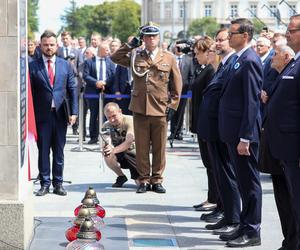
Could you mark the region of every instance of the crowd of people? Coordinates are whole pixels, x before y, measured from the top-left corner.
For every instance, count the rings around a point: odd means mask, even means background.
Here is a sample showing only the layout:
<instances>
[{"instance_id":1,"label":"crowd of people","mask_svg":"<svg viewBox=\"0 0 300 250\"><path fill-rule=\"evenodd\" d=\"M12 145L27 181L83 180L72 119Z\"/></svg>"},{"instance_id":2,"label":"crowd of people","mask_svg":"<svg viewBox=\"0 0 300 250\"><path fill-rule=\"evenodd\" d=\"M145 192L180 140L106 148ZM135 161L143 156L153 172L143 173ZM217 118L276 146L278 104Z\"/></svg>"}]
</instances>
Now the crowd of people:
<instances>
[{"instance_id":1,"label":"crowd of people","mask_svg":"<svg viewBox=\"0 0 300 250\"><path fill-rule=\"evenodd\" d=\"M218 30L214 37L200 36L191 44L180 42L170 45L159 40L160 30L158 25L151 22L141 27L139 37L129 37L127 42L122 45L118 39L102 39L99 33L92 33L90 48L86 44L85 38L72 39L68 31L61 33L62 46L56 47L56 34L47 30L41 37L40 44L37 48L32 40L28 42L29 67L37 122L39 155L39 176L42 188L36 194L42 196L49 192L50 181L50 169L49 150L53 149L52 182L56 195L67 195L62 185L63 155L67 122L72 124L73 134L78 134L78 93L92 96L102 93L119 95L114 98L104 100L104 114L107 120L102 127L111 133L112 142L103 144L103 152L106 164L118 175L113 187L121 187L128 180L122 169L128 168L137 185L137 193L153 192L164 193L163 174L166 164L165 150L167 139L183 140L183 120L186 110L191 118L189 130L197 136L202 161L207 171L208 185L207 200L194 205L194 210L206 212L199 218L209 223L205 229L210 230L230 247L247 247L261 244L260 232L261 228L262 192L259 172L271 173L275 199L284 238L280 249L295 250L300 249L300 198L298 194L300 173L300 14L291 17L286 33L275 33L266 29L254 40L254 26L248 19L240 18L232 21L229 27ZM87 109L90 108L89 144L97 144L99 137L99 98L85 98L83 116L85 122ZM70 102L67 118L64 116L66 97ZM179 96L192 92L191 100ZM170 135L167 137L167 128L170 120ZM84 138L88 135L84 126ZM190 110L185 109L189 101ZM127 94L131 98L122 98Z\"/></svg>"}]
</instances>

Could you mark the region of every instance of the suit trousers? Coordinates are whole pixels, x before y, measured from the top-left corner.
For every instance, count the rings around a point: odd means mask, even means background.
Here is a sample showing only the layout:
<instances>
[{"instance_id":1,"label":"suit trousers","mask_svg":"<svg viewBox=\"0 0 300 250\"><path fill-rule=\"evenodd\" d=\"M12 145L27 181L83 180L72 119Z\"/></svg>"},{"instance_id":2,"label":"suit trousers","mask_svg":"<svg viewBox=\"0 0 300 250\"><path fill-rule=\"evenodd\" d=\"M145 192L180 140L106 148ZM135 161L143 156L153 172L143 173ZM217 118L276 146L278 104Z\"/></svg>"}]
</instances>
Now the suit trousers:
<instances>
[{"instance_id":1,"label":"suit trousers","mask_svg":"<svg viewBox=\"0 0 300 250\"><path fill-rule=\"evenodd\" d=\"M53 186L63 182L64 156L64 147L66 142L67 122L63 120L59 119L55 111L53 111L49 117L48 121L37 123L37 129L38 139L37 143L38 149L38 160L39 176L42 186L50 186L51 182L50 177L50 148L52 149L52 153L53 157L52 162L52 182Z\"/></svg>"},{"instance_id":2,"label":"suit trousers","mask_svg":"<svg viewBox=\"0 0 300 250\"><path fill-rule=\"evenodd\" d=\"M90 117L89 128L90 138L93 139L98 139L99 133L99 100L97 99L89 99L88 102L90 110Z\"/></svg>"},{"instance_id":3,"label":"suit trousers","mask_svg":"<svg viewBox=\"0 0 300 250\"><path fill-rule=\"evenodd\" d=\"M198 136L197 136L200 152L201 158L207 172L208 184L208 191L207 198L208 202L218 204L219 208L223 205L222 204L220 199L216 182L215 175L214 176L211 160L209 154L207 142L203 140Z\"/></svg>"},{"instance_id":4,"label":"suit trousers","mask_svg":"<svg viewBox=\"0 0 300 250\"><path fill-rule=\"evenodd\" d=\"M167 122L165 116L148 116L136 113L134 113L133 117L134 125L134 129L136 148L136 153L137 169L140 175L139 180L143 183L149 183L151 184L162 183L163 179L162 175L164 171L166 163L165 149L166 145L167 127ZM150 160L150 144L152 148L152 165L151 167Z\"/></svg>"},{"instance_id":5,"label":"suit trousers","mask_svg":"<svg viewBox=\"0 0 300 250\"><path fill-rule=\"evenodd\" d=\"M233 224L240 223L240 214L241 210L240 201L240 196L237 183L234 167L231 161L226 144L220 141L207 141L209 153L211 159L212 164L213 172L215 176L216 182L224 213L227 224Z\"/></svg>"},{"instance_id":6,"label":"suit trousers","mask_svg":"<svg viewBox=\"0 0 300 250\"><path fill-rule=\"evenodd\" d=\"M172 134L178 134L182 133L182 128L184 116L187 99L185 98L181 98L179 104L179 105L174 115L171 120L171 125L170 129ZM185 84L183 86L182 94L186 94L189 87L189 85Z\"/></svg>"},{"instance_id":7,"label":"suit trousers","mask_svg":"<svg viewBox=\"0 0 300 250\"><path fill-rule=\"evenodd\" d=\"M288 191L290 196L291 202L290 201L292 211L296 225L298 232L297 230L298 245L300 242L300 197L299 193L300 187L300 172L299 161L287 161L285 160L280 162L283 167L283 170L286 181ZM299 244L297 250L300 250Z\"/></svg>"},{"instance_id":8,"label":"suit trousers","mask_svg":"<svg viewBox=\"0 0 300 250\"><path fill-rule=\"evenodd\" d=\"M242 202L242 211L240 217L240 229L241 233L248 235L250 237L255 237L260 235L261 214L262 206L262 190L260 180L260 175L257 169L258 153L258 143L250 143L249 152L250 150L250 156L239 155L237 151L237 144L233 143L228 143L227 146L231 160L233 163L236 175Z\"/></svg>"},{"instance_id":9,"label":"suit trousers","mask_svg":"<svg viewBox=\"0 0 300 250\"><path fill-rule=\"evenodd\" d=\"M285 177L283 173L281 174L272 174L272 178L274 193L275 200L280 220L281 224L282 231L284 238L282 245L288 250L295 250L300 249L300 244L299 246L300 240L299 227L296 222L295 214L292 208L293 206Z\"/></svg>"}]
</instances>

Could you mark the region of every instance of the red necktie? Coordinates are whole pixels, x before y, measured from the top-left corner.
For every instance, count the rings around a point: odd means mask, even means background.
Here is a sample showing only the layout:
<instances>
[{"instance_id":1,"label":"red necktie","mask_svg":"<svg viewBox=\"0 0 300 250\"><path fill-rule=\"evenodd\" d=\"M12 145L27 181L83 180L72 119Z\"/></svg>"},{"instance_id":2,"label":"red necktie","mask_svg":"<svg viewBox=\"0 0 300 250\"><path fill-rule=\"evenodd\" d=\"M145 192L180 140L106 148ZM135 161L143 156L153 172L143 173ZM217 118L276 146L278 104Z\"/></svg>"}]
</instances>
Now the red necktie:
<instances>
[{"instance_id":1,"label":"red necktie","mask_svg":"<svg viewBox=\"0 0 300 250\"><path fill-rule=\"evenodd\" d=\"M52 62L50 59L46 62L48 62L48 71L49 79L51 87L53 87L54 83L54 74L53 69L51 64Z\"/></svg>"}]
</instances>

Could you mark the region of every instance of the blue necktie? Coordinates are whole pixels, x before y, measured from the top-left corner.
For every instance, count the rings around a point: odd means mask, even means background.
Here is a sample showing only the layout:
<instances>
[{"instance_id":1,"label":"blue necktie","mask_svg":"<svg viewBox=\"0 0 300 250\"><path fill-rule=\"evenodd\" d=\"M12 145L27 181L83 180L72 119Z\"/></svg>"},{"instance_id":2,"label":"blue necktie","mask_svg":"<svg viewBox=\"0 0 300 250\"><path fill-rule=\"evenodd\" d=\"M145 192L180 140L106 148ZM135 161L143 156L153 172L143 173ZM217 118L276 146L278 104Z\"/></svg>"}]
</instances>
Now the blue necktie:
<instances>
[{"instance_id":1,"label":"blue necktie","mask_svg":"<svg viewBox=\"0 0 300 250\"><path fill-rule=\"evenodd\" d=\"M99 80L103 80L103 58L101 58L100 61L100 65L99 76Z\"/></svg>"}]
</instances>

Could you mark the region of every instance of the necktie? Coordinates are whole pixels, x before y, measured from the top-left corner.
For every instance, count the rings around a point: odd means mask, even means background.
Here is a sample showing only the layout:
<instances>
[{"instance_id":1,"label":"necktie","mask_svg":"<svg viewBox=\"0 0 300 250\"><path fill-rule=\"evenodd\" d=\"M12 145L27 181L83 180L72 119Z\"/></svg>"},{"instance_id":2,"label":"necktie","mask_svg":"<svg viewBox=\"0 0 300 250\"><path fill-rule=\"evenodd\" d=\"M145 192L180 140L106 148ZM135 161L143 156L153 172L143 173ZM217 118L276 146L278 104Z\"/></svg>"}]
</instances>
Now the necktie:
<instances>
[{"instance_id":1,"label":"necktie","mask_svg":"<svg viewBox=\"0 0 300 250\"><path fill-rule=\"evenodd\" d=\"M52 88L54 84L54 74L53 69L51 64L52 62L50 59L46 62L48 62L48 71L49 81Z\"/></svg>"},{"instance_id":2,"label":"necktie","mask_svg":"<svg viewBox=\"0 0 300 250\"><path fill-rule=\"evenodd\" d=\"M182 58L180 57L178 57L178 66L180 70L182 67Z\"/></svg>"},{"instance_id":3,"label":"necktie","mask_svg":"<svg viewBox=\"0 0 300 250\"><path fill-rule=\"evenodd\" d=\"M223 64L224 63L220 62L218 67L216 73L219 73L221 70L223 66Z\"/></svg>"},{"instance_id":4,"label":"necktie","mask_svg":"<svg viewBox=\"0 0 300 250\"><path fill-rule=\"evenodd\" d=\"M66 57L67 59L69 54L68 53L68 48L66 46L65 52L66 50Z\"/></svg>"},{"instance_id":5,"label":"necktie","mask_svg":"<svg viewBox=\"0 0 300 250\"><path fill-rule=\"evenodd\" d=\"M99 80L103 80L103 60L101 57L100 62L99 76Z\"/></svg>"}]
</instances>

